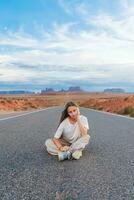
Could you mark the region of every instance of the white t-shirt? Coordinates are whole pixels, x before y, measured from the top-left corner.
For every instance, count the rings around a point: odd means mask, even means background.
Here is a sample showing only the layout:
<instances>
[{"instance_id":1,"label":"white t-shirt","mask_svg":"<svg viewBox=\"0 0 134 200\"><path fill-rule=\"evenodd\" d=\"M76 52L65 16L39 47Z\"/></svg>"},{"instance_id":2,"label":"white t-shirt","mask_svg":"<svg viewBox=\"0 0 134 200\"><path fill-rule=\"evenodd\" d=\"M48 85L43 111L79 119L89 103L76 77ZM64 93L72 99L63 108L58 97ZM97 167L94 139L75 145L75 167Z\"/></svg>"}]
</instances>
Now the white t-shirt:
<instances>
[{"instance_id":1,"label":"white t-shirt","mask_svg":"<svg viewBox=\"0 0 134 200\"><path fill-rule=\"evenodd\" d=\"M68 117L62 121L57 130L54 136L54 138L58 139L62 136L63 139L70 143L73 143L75 141L81 136L80 131L78 124L78 122L74 123L76 124L71 124L68 118ZM89 129L89 125L88 122L87 117L86 117L82 115L80 115L80 121L83 125L84 126L88 129Z\"/></svg>"}]
</instances>

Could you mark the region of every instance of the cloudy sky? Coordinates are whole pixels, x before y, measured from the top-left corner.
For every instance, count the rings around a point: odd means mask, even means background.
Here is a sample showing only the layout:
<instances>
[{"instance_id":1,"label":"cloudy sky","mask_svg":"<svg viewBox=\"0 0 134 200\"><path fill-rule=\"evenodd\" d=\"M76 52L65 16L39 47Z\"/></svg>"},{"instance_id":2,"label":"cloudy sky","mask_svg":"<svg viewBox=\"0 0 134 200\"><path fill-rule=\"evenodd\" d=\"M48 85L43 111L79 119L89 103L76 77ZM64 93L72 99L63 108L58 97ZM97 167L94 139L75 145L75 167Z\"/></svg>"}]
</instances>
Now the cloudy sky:
<instances>
[{"instance_id":1,"label":"cloudy sky","mask_svg":"<svg viewBox=\"0 0 134 200\"><path fill-rule=\"evenodd\" d=\"M132 0L76 0L1 0L0 3L0 90L21 90L25 89L38 91L47 87L52 87L56 90L62 88L66 89L71 86L79 86L83 89L91 91L102 91L106 88L122 88L129 92L134 92L134 6L134 1Z\"/></svg>"}]
</instances>

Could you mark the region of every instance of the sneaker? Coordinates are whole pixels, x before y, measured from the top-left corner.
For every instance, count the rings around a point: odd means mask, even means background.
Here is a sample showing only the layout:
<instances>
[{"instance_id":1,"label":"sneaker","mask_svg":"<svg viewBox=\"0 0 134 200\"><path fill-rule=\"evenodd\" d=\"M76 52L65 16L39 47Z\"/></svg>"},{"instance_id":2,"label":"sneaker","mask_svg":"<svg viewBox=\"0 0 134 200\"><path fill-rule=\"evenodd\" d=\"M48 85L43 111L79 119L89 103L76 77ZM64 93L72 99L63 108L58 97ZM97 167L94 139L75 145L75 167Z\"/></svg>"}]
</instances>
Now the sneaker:
<instances>
[{"instance_id":1,"label":"sneaker","mask_svg":"<svg viewBox=\"0 0 134 200\"><path fill-rule=\"evenodd\" d=\"M79 159L82 155L82 151L81 150L77 150L73 152L72 157L75 159Z\"/></svg>"},{"instance_id":2,"label":"sneaker","mask_svg":"<svg viewBox=\"0 0 134 200\"><path fill-rule=\"evenodd\" d=\"M67 159L71 159L71 155L72 155L70 151L63 151L65 152L60 152L58 153L58 157L59 161L66 160Z\"/></svg>"}]
</instances>

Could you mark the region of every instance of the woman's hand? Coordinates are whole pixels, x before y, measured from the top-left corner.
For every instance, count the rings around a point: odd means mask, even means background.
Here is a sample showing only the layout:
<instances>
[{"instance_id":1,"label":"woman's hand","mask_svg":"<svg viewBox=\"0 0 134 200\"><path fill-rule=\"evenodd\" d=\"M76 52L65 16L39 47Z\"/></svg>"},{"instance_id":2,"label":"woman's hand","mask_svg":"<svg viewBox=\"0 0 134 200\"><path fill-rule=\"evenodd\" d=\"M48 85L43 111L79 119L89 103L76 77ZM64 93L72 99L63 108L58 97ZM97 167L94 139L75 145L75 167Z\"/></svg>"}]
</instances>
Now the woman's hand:
<instances>
[{"instance_id":1,"label":"woman's hand","mask_svg":"<svg viewBox=\"0 0 134 200\"><path fill-rule=\"evenodd\" d=\"M62 146L60 149L60 151L68 151L70 147L68 146Z\"/></svg>"},{"instance_id":2,"label":"woman's hand","mask_svg":"<svg viewBox=\"0 0 134 200\"><path fill-rule=\"evenodd\" d=\"M77 110L77 122L80 118L80 111L78 107Z\"/></svg>"},{"instance_id":3,"label":"woman's hand","mask_svg":"<svg viewBox=\"0 0 134 200\"><path fill-rule=\"evenodd\" d=\"M78 107L77 109L78 111L78 115L80 115L80 111Z\"/></svg>"}]
</instances>

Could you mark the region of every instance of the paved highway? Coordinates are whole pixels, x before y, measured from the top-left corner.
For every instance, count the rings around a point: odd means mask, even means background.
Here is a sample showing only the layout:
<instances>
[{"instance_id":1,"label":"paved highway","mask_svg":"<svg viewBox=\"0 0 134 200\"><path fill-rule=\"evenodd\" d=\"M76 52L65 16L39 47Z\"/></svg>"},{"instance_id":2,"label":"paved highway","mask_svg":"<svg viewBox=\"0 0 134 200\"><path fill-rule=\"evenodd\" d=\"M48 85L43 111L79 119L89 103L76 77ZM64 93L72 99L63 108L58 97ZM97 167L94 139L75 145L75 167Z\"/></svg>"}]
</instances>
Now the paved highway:
<instances>
[{"instance_id":1,"label":"paved highway","mask_svg":"<svg viewBox=\"0 0 134 200\"><path fill-rule=\"evenodd\" d=\"M134 200L134 119L130 119L128 118L96 111L94 110L84 108L80 108L81 114L87 116L89 123L90 129L89 133L91 137L90 142L88 146L83 153L83 157L79 160L67 160L60 162L58 161L57 156L51 156L43 149L43 145L46 139L53 136L63 107L51 107L37 112L22 114L22 116L6 116L4 120L1 116L0 125L0 200L7 200L63 200L61 199L70 200L76 199L81 200Z\"/></svg>"}]
</instances>

